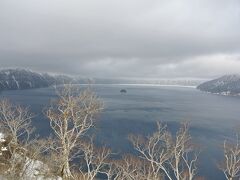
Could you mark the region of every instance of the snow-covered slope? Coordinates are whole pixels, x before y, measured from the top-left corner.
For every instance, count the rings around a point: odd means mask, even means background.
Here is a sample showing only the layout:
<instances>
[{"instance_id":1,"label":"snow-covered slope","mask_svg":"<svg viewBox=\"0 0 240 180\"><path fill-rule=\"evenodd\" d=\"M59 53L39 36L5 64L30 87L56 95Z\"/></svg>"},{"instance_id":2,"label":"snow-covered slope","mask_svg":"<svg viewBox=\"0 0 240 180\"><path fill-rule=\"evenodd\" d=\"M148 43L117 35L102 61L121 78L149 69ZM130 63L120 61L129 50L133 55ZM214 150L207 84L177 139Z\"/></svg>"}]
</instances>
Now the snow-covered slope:
<instances>
[{"instance_id":1,"label":"snow-covered slope","mask_svg":"<svg viewBox=\"0 0 240 180\"><path fill-rule=\"evenodd\" d=\"M42 74L22 69L6 69L0 71L0 90L7 90L26 89L46 87L47 87L54 84L58 84L67 83L73 81L73 79L67 76L61 75L56 76L52 76L48 74Z\"/></svg>"},{"instance_id":2,"label":"snow-covered slope","mask_svg":"<svg viewBox=\"0 0 240 180\"><path fill-rule=\"evenodd\" d=\"M240 95L240 75L236 74L231 74L233 75L227 75L220 77L220 78L209 81L202 84L197 87L199 90L216 94L228 95L232 95L237 96L235 95Z\"/></svg>"},{"instance_id":3,"label":"snow-covered slope","mask_svg":"<svg viewBox=\"0 0 240 180\"><path fill-rule=\"evenodd\" d=\"M62 178L58 176L53 176L49 177L45 176L48 172L49 170L48 166L41 161L40 160L28 158L27 156L23 156L19 154L15 154L14 159L24 163L22 170L20 173L22 177L18 179L21 180L62 180ZM5 136L1 131L0 133L0 160L1 168L2 168L0 172L0 180L9 180L8 175L12 173L7 168L9 158L5 155L7 154L11 154L8 148L9 148L9 146ZM2 170L5 169L5 171Z\"/></svg>"}]
</instances>

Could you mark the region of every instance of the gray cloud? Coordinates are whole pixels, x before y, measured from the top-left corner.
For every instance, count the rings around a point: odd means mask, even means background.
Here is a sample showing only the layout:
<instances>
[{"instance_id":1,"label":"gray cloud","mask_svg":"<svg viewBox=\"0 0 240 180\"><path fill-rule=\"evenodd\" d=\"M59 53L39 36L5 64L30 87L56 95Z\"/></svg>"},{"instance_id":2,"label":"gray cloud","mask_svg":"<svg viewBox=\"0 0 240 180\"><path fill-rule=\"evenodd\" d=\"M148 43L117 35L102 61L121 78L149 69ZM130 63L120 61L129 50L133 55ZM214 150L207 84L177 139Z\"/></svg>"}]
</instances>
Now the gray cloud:
<instances>
[{"instance_id":1,"label":"gray cloud","mask_svg":"<svg viewBox=\"0 0 240 180\"><path fill-rule=\"evenodd\" d=\"M0 67L18 67L29 68L39 71L48 71L58 73L75 74L94 77L147 77L151 78L170 77L212 77L227 73L240 73L240 4L239 0L152 0L90 0L86 1L80 0L1 0L0 5Z\"/></svg>"}]
</instances>

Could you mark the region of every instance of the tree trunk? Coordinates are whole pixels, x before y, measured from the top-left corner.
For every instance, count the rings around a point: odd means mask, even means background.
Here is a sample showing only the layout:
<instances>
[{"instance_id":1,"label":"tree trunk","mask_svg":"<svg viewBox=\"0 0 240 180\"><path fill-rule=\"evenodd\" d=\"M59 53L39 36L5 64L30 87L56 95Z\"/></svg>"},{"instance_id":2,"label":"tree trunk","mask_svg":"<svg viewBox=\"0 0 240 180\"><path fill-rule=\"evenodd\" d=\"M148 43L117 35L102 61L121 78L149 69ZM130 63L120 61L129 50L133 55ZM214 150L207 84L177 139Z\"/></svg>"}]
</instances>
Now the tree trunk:
<instances>
[{"instance_id":1,"label":"tree trunk","mask_svg":"<svg viewBox=\"0 0 240 180\"><path fill-rule=\"evenodd\" d=\"M64 147L63 158L63 165L61 174L63 178L63 180L68 180L72 178L72 175L70 170L69 157L69 153L67 149L65 144L62 146Z\"/></svg>"},{"instance_id":2,"label":"tree trunk","mask_svg":"<svg viewBox=\"0 0 240 180\"><path fill-rule=\"evenodd\" d=\"M72 178L72 175L70 170L70 166L68 161L67 160L63 166L61 174L62 173L63 180L68 180Z\"/></svg>"}]
</instances>

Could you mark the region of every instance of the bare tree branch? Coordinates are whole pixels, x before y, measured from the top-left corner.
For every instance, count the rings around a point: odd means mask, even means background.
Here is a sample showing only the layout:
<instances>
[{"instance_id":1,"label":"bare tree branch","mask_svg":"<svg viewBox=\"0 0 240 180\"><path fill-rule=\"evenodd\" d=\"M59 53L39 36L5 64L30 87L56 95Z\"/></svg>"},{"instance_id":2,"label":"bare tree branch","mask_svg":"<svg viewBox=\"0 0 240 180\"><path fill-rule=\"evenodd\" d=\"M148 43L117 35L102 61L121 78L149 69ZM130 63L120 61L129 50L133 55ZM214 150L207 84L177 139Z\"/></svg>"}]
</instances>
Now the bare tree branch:
<instances>
[{"instance_id":1,"label":"bare tree branch","mask_svg":"<svg viewBox=\"0 0 240 180\"><path fill-rule=\"evenodd\" d=\"M70 161L73 160L76 153L76 149L80 148L80 143L81 139L90 128L94 126L94 121L97 114L101 111L103 107L102 103L94 93L88 88L83 91L79 91L79 89L72 85L66 85L61 89L57 91L59 97L57 101L47 110L46 114L50 121L50 125L56 137L58 144L56 149L62 158L61 173L65 179L72 178L72 174L70 168Z\"/></svg>"}]
</instances>

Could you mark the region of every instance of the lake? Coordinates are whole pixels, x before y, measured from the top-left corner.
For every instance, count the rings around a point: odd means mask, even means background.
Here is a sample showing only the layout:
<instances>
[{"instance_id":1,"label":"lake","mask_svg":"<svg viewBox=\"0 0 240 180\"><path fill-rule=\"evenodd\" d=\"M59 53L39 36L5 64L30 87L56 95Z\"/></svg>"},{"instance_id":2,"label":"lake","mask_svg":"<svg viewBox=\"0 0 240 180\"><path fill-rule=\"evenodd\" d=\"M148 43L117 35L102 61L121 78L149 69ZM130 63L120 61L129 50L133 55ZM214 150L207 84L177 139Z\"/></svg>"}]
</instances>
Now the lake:
<instances>
[{"instance_id":1,"label":"lake","mask_svg":"<svg viewBox=\"0 0 240 180\"><path fill-rule=\"evenodd\" d=\"M156 128L155 121L162 121L168 125L169 130L175 132L179 126L179 123L186 120L191 122L190 132L194 141L201 146L201 152L199 165L199 175L203 176L210 180L214 179L219 180L224 179L223 175L216 167L217 161L222 158L222 153L221 148L224 139L232 136L234 128L240 125L240 98L215 95L205 93L189 87L183 87L136 85L92 85L94 90L104 102L105 109L102 113L97 122L97 128L94 130L97 135L97 141L105 144L111 147L113 151L122 152L132 152L132 147L127 138L128 134L133 133L146 135L150 133ZM1 92L1 97L5 97L10 99L15 102L29 106L32 111L37 115L32 122L40 135L45 136L50 133L49 122L43 114L43 110L49 103L51 99L56 98L54 88L46 88L26 90L8 91ZM120 89L126 89L128 93L124 94L120 93Z\"/></svg>"}]
</instances>

